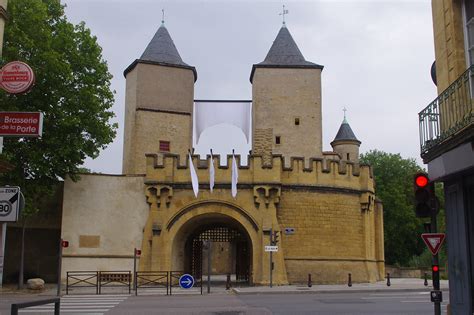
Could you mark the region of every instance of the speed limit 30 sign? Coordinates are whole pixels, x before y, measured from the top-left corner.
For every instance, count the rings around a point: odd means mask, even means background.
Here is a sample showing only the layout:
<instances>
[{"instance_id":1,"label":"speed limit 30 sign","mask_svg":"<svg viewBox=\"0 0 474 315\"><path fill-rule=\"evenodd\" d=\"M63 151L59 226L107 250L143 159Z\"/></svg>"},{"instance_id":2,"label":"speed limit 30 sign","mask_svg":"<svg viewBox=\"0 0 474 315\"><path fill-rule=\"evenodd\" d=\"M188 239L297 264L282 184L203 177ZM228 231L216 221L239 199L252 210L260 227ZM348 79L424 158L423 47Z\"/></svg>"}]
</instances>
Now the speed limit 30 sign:
<instances>
[{"instance_id":1,"label":"speed limit 30 sign","mask_svg":"<svg viewBox=\"0 0 474 315\"><path fill-rule=\"evenodd\" d=\"M20 209L21 197L20 187L10 186L6 187L0 187L0 222L16 222L18 219Z\"/></svg>"}]
</instances>

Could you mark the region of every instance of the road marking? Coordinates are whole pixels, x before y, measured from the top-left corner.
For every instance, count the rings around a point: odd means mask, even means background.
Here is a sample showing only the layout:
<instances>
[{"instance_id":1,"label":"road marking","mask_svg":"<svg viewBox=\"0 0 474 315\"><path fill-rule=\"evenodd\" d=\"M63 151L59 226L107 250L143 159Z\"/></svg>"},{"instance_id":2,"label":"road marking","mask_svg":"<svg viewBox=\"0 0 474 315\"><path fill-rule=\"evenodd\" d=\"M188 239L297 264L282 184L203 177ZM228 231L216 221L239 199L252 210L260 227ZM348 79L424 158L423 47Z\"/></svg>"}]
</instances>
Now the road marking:
<instances>
[{"instance_id":1,"label":"road marking","mask_svg":"<svg viewBox=\"0 0 474 315\"><path fill-rule=\"evenodd\" d=\"M78 309L62 310L61 308L61 313L75 313L93 315L91 314L101 315L109 310L110 309L91 309L86 311L88 312L84 312L84 309ZM49 313L49 314L54 310L19 310L19 312L24 313ZM92 312L94 313L89 313Z\"/></svg>"},{"instance_id":2,"label":"road marking","mask_svg":"<svg viewBox=\"0 0 474 315\"><path fill-rule=\"evenodd\" d=\"M60 308L60 312L65 313L76 313L92 315L93 314L102 314L108 311L127 299L131 295L118 295L101 297L96 295L91 295L89 296L77 296L73 297L69 296L65 296L61 298ZM54 303L38 306L18 310L21 313L51 313L54 309Z\"/></svg>"}]
</instances>

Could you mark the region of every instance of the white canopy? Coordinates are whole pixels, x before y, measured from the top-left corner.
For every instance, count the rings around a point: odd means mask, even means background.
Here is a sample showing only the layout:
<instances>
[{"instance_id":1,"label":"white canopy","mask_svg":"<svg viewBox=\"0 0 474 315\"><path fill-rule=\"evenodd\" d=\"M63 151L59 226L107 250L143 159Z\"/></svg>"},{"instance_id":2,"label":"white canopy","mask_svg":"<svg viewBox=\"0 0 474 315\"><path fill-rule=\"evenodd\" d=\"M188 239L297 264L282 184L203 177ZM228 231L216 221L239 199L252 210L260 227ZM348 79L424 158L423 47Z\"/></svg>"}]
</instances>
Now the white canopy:
<instances>
[{"instance_id":1,"label":"white canopy","mask_svg":"<svg viewBox=\"0 0 474 315\"><path fill-rule=\"evenodd\" d=\"M241 129L246 137L248 143L250 138L251 126L250 120L251 110L251 102L247 101L195 101L195 105L194 109L195 119L196 143L198 143L201 135L204 130L208 128L219 124L226 123L233 125Z\"/></svg>"}]
</instances>

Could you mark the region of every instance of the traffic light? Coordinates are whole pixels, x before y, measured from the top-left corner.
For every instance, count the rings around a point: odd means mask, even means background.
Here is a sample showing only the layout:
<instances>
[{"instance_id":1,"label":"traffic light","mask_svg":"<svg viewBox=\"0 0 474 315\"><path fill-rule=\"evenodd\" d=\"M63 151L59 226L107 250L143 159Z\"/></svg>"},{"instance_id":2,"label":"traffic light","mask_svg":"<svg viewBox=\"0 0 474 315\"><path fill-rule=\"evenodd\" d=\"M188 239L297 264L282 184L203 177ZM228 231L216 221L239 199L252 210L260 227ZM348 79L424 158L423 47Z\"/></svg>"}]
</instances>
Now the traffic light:
<instances>
[{"instance_id":1,"label":"traffic light","mask_svg":"<svg viewBox=\"0 0 474 315\"><path fill-rule=\"evenodd\" d=\"M279 233L280 233L279 231L275 231L273 234L273 245L277 245L279 241Z\"/></svg>"},{"instance_id":2,"label":"traffic light","mask_svg":"<svg viewBox=\"0 0 474 315\"><path fill-rule=\"evenodd\" d=\"M432 265L432 276L433 286L435 290L439 290L440 286L440 281L439 266L437 265Z\"/></svg>"},{"instance_id":3,"label":"traffic light","mask_svg":"<svg viewBox=\"0 0 474 315\"><path fill-rule=\"evenodd\" d=\"M62 240L61 243L62 247L65 248L69 247L69 241Z\"/></svg>"},{"instance_id":4,"label":"traffic light","mask_svg":"<svg viewBox=\"0 0 474 315\"><path fill-rule=\"evenodd\" d=\"M428 174L422 172L415 174L414 179L415 206L415 212L417 217L431 217L432 214L438 212L439 207L437 199L435 195L434 183L429 181Z\"/></svg>"}]
</instances>

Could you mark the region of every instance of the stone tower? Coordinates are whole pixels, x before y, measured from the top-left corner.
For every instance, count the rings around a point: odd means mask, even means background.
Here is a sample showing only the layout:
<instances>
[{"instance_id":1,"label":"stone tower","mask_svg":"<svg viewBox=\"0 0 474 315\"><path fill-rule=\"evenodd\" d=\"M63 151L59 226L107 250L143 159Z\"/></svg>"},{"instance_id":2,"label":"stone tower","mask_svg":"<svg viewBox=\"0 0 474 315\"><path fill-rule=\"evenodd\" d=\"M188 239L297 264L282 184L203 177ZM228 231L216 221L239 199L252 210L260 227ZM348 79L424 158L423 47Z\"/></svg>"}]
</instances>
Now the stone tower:
<instances>
[{"instance_id":1,"label":"stone tower","mask_svg":"<svg viewBox=\"0 0 474 315\"><path fill-rule=\"evenodd\" d=\"M272 154L281 154L287 158L291 156L308 157L322 157L322 125L321 102L321 74L323 66L305 60L286 26L283 24L264 61L253 65L250 80L253 86L253 110L252 114L253 126L253 153L268 156Z\"/></svg>"},{"instance_id":2,"label":"stone tower","mask_svg":"<svg viewBox=\"0 0 474 315\"><path fill-rule=\"evenodd\" d=\"M135 60L124 72L126 81L125 121L123 160L123 174L145 174L145 153L170 152L185 156L186 152L192 147L192 122L194 94L194 83L197 78L197 73L195 68L183 62L166 27L162 24L159 28L139 59Z\"/></svg>"},{"instance_id":3,"label":"stone tower","mask_svg":"<svg viewBox=\"0 0 474 315\"><path fill-rule=\"evenodd\" d=\"M357 163L359 162L359 149L361 142L357 139L348 122L345 116L341 125L335 138L331 143L331 145L336 153L338 153L343 161L349 161Z\"/></svg>"}]
</instances>

